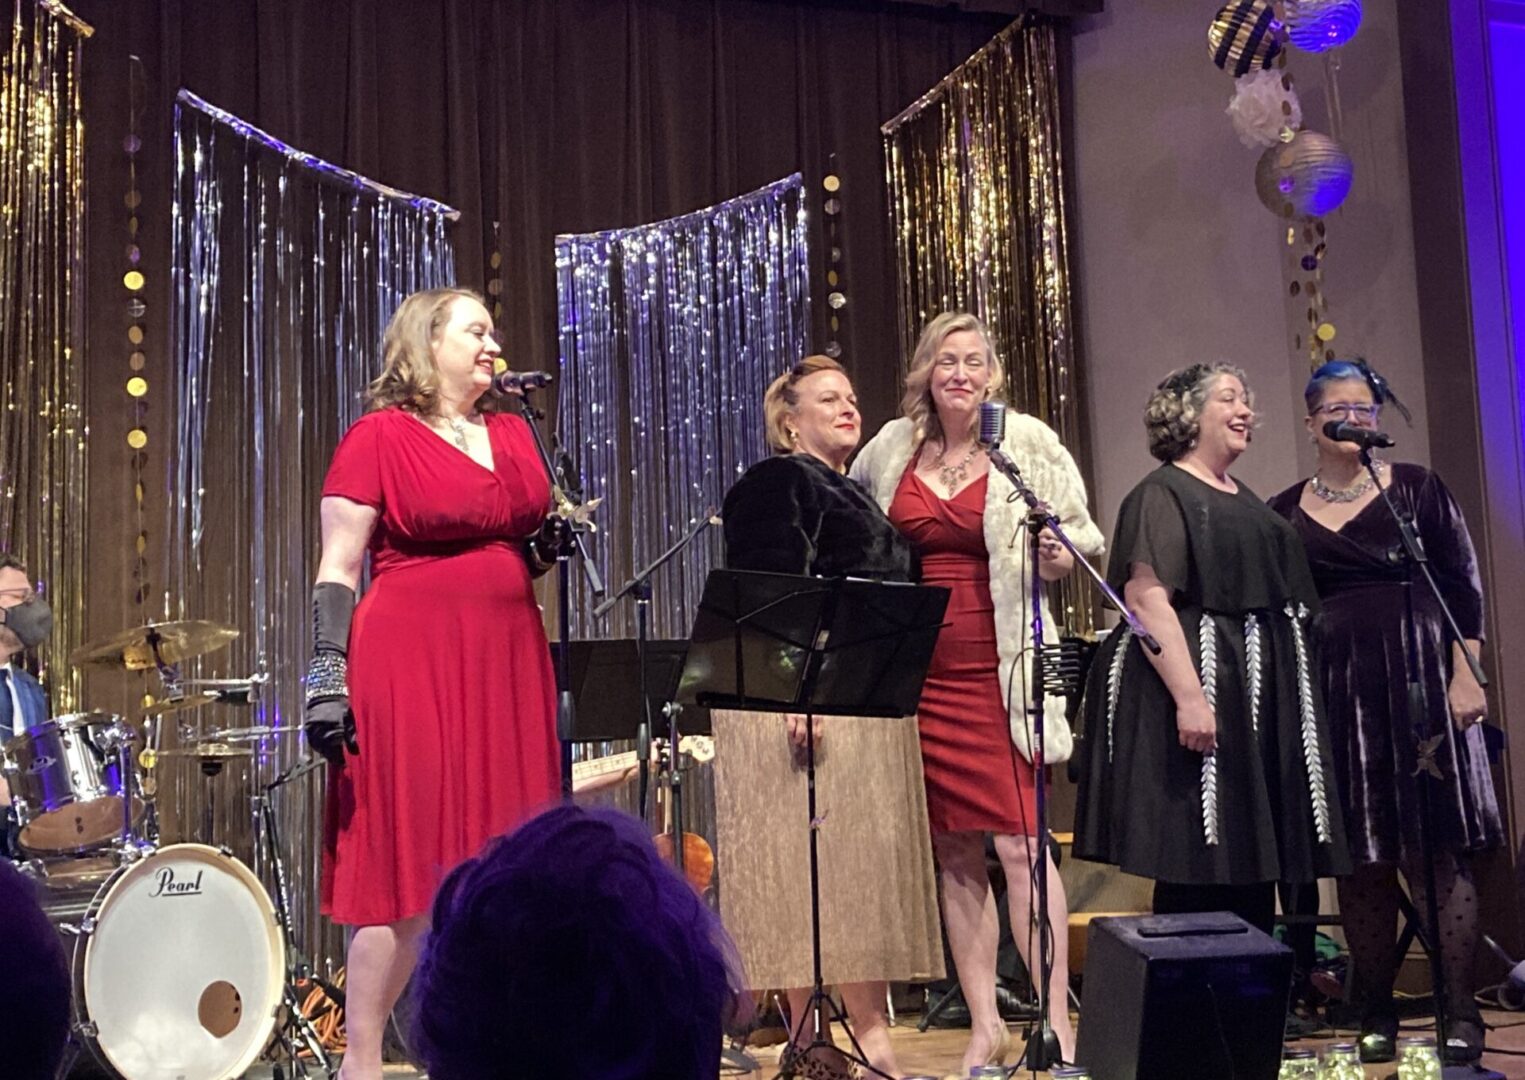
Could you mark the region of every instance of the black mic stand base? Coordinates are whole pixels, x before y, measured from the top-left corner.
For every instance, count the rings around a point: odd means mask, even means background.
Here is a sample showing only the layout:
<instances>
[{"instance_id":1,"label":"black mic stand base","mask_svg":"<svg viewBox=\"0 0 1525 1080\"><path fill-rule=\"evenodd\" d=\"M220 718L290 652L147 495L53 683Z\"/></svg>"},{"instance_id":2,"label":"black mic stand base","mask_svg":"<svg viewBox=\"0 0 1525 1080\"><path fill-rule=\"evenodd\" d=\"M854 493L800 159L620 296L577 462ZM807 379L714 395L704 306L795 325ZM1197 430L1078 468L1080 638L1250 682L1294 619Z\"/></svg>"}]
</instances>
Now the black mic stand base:
<instances>
[{"instance_id":1,"label":"black mic stand base","mask_svg":"<svg viewBox=\"0 0 1525 1080\"><path fill-rule=\"evenodd\" d=\"M1063 1063L1057 1034L1052 1029L1048 1017L1044 1015L1032 1029L1028 1037L1023 1059L1018 1065L1018 1069L1043 1072Z\"/></svg>"}]
</instances>

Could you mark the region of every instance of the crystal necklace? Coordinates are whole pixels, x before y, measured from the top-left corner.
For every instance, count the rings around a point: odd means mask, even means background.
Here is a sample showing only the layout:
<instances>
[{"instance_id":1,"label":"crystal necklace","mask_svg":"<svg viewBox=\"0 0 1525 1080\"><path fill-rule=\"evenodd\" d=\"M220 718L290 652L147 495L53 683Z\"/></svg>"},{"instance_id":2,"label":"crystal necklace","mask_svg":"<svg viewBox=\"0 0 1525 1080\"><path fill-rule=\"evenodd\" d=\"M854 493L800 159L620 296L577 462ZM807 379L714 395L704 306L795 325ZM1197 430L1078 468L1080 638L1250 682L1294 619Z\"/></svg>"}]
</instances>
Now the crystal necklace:
<instances>
[{"instance_id":1,"label":"crystal necklace","mask_svg":"<svg viewBox=\"0 0 1525 1080\"><path fill-rule=\"evenodd\" d=\"M1351 503L1363 497L1373 487L1373 477L1369 472L1358 482L1349 488L1341 489L1329 488L1316 471L1310 480L1310 486L1313 492L1318 498L1331 503ZM1380 473L1385 471L1387 463L1379 461L1375 463L1376 470Z\"/></svg>"},{"instance_id":2,"label":"crystal necklace","mask_svg":"<svg viewBox=\"0 0 1525 1080\"><path fill-rule=\"evenodd\" d=\"M945 440L934 462L939 471L939 480L951 497L957 489L967 478L968 468L974 457L978 444L972 445L962 461L952 465L945 464L944 459L948 448Z\"/></svg>"},{"instance_id":3,"label":"crystal necklace","mask_svg":"<svg viewBox=\"0 0 1525 1080\"><path fill-rule=\"evenodd\" d=\"M460 450L469 454L470 450L467 434L465 421L457 417L448 417L443 417L452 430L455 444Z\"/></svg>"}]
</instances>

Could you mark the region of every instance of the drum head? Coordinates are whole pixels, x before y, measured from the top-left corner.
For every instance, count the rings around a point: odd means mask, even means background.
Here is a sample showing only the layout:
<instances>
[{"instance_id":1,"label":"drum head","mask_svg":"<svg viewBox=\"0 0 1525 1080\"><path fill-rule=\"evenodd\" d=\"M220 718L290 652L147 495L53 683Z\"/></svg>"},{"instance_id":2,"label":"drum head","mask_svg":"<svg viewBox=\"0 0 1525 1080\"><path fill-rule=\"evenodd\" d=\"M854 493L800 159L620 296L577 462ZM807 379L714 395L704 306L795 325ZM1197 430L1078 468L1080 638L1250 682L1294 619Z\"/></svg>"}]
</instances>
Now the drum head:
<instances>
[{"instance_id":1,"label":"drum head","mask_svg":"<svg viewBox=\"0 0 1525 1080\"><path fill-rule=\"evenodd\" d=\"M167 846L124 871L106 893L85 950L82 981L85 1012L96 1030L97 1051L128 1080L209 1080L239 1076L255 1061L271 1035L284 977L285 958L272 904L257 878L240 861L201 844Z\"/></svg>"}]
</instances>

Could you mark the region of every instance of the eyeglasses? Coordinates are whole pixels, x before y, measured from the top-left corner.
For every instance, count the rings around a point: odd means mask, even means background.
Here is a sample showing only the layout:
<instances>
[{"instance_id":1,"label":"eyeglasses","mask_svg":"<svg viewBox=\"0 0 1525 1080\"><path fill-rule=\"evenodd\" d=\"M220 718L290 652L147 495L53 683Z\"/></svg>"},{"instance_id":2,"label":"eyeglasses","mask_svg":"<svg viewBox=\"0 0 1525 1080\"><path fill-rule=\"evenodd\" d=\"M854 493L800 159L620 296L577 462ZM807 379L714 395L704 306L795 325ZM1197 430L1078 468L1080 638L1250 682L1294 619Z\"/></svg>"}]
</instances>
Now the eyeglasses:
<instances>
[{"instance_id":1,"label":"eyeglasses","mask_svg":"<svg viewBox=\"0 0 1525 1080\"><path fill-rule=\"evenodd\" d=\"M1337 420L1348 420L1353 419L1374 424L1379 419L1382 407L1380 404L1366 404L1335 403L1322 405L1315 409L1315 413L1323 413Z\"/></svg>"}]
</instances>

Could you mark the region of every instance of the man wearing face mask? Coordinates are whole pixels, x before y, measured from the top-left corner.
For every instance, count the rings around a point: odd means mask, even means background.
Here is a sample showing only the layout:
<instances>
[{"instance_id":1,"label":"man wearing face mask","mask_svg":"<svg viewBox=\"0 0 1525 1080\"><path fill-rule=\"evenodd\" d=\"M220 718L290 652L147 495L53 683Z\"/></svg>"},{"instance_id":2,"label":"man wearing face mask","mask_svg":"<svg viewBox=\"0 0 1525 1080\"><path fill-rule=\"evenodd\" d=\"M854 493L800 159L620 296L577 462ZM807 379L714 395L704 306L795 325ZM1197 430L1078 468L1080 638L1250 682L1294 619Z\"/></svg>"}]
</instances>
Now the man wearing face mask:
<instances>
[{"instance_id":1,"label":"man wearing face mask","mask_svg":"<svg viewBox=\"0 0 1525 1080\"><path fill-rule=\"evenodd\" d=\"M22 651L42 642L51 630L52 614L48 604L36 596L24 565L12 556L0 553L0 743L45 721L49 713L47 699L40 683L15 662ZM0 806L3 810L3 826L0 830L0 855L12 849L14 821L8 784L0 777Z\"/></svg>"}]
</instances>

